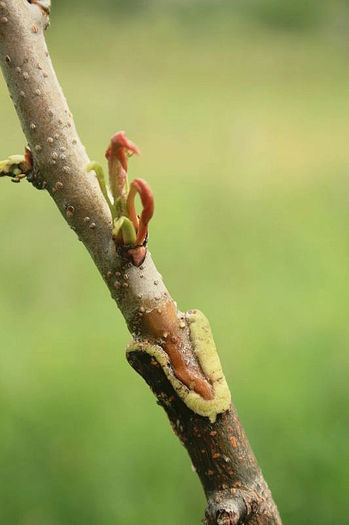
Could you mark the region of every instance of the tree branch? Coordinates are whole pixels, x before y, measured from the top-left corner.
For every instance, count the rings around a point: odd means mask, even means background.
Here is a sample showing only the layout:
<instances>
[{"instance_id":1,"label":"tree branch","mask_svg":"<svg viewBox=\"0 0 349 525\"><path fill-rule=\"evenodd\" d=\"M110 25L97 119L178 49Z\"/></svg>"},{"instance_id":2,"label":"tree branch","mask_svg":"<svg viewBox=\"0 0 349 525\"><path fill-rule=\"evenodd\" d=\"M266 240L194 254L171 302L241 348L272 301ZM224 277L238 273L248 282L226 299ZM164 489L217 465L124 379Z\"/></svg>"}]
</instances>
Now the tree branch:
<instances>
[{"instance_id":1,"label":"tree branch","mask_svg":"<svg viewBox=\"0 0 349 525\"><path fill-rule=\"evenodd\" d=\"M33 170L30 179L35 187L45 189L50 193L61 213L88 250L125 319L134 341L129 348L127 357L134 369L143 376L166 411L173 428L187 449L204 488L208 502L205 523L225 525L242 523L257 524L281 524L276 507L237 416L235 408L230 404L230 396L206 320L197 312L181 313L167 290L148 252L140 266L113 240L111 214L94 172L86 173L89 159L77 133L72 116L54 72L44 38L44 31L49 23L47 2L20 0L0 1L0 63L12 98L33 156Z\"/></svg>"}]
</instances>

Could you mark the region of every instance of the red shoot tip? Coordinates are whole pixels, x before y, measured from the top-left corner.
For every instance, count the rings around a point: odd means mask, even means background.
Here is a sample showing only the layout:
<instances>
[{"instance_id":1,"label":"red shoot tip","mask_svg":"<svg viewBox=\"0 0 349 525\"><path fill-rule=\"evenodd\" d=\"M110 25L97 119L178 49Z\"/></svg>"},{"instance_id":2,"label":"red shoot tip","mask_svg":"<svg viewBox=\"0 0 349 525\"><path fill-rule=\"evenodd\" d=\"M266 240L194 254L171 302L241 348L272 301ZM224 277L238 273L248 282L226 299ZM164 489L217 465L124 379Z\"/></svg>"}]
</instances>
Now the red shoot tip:
<instances>
[{"instance_id":1,"label":"red shoot tip","mask_svg":"<svg viewBox=\"0 0 349 525\"><path fill-rule=\"evenodd\" d=\"M136 179L130 184L130 188L126 204L128 216L133 223L137 233L137 239L136 241L138 245L142 245L146 238L148 230L148 224L154 213L154 200L152 191L147 183L142 179ZM138 222L138 220L135 208L135 198L137 193L139 193L141 200L143 209Z\"/></svg>"},{"instance_id":2,"label":"red shoot tip","mask_svg":"<svg viewBox=\"0 0 349 525\"><path fill-rule=\"evenodd\" d=\"M140 155L140 152L136 145L126 137L125 131L120 131L112 136L111 140L110 145L107 149L105 155L108 160L112 157L116 158L120 163L123 169L127 172L127 153L130 152L135 154Z\"/></svg>"}]
</instances>

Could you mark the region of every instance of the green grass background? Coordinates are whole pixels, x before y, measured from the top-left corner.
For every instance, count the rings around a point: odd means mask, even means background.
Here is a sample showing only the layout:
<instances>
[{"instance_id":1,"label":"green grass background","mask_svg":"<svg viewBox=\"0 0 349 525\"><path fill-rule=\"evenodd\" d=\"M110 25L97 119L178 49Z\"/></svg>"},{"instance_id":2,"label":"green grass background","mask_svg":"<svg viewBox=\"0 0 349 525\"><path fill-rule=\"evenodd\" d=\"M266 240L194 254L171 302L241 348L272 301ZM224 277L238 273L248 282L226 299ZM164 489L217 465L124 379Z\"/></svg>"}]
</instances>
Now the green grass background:
<instances>
[{"instance_id":1,"label":"green grass background","mask_svg":"<svg viewBox=\"0 0 349 525\"><path fill-rule=\"evenodd\" d=\"M318 10L308 20L305 12L274 16L273 1L247 3L250 11L229 3L153 3L151 7L131 2L128 9L111 8L102 0L98 10L90 3L76 2L69 12L67 2L57 5L47 37L51 55L90 157L102 161L109 136L123 128L142 150L142 157L130 161L130 175L147 178L155 193L156 213L151 226L150 248L169 289L182 309L197 307L209 316L232 395L286 525L345 523L349 513L348 492L349 198L349 42L343 1L329 17ZM19 185L0 180L0 523L7 525L117 525L146 524L188 525L201 523L205 501L186 454L146 385L125 362L124 349L129 339L124 323L83 246L79 244L47 195L24 182ZM1 128L0 159L22 151L25 143L3 81L0 85Z\"/></svg>"}]
</instances>

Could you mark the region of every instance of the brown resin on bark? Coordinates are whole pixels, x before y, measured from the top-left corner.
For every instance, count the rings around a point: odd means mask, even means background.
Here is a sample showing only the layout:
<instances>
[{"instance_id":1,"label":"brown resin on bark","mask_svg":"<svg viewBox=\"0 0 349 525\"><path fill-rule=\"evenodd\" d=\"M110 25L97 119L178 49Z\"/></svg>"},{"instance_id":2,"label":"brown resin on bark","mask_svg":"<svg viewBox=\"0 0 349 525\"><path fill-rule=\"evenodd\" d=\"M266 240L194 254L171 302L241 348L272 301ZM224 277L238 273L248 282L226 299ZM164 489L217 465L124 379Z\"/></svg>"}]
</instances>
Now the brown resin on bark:
<instances>
[{"instance_id":1,"label":"brown resin on bark","mask_svg":"<svg viewBox=\"0 0 349 525\"><path fill-rule=\"evenodd\" d=\"M154 343L162 347L164 351L168 354L175 376L186 385L189 389L193 390L206 400L211 400L214 396L212 385L204 375L199 364L193 354L190 343L187 325L185 323L185 328L181 328L179 324L184 323L178 317L178 313L173 300L168 300L160 306L144 313L143 317L141 330L143 335L149 339L153 339Z\"/></svg>"}]
</instances>

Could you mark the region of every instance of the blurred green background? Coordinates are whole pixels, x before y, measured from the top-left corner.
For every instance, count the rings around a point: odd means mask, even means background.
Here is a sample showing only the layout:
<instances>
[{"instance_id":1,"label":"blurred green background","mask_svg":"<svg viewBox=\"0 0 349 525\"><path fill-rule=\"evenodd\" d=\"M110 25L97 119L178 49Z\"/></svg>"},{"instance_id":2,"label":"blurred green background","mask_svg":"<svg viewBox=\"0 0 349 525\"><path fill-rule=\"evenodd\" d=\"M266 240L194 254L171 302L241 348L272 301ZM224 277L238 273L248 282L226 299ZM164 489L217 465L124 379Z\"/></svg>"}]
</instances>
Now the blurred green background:
<instances>
[{"instance_id":1,"label":"blurred green background","mask_svg":"<svg viewBox=\"0 0 349 525\"><path fill-rule=\"evenodd\" d=\"M209 316L235 403L286 525L345 523L349 514L348 479L349 209L349 2L254 0L236 2L111 0L55 1L47 39L52 58L90 157L102 161L109 136L123 128L142 150L142 157L131 161L130 175L147 178L155 193L156 215L152 223L150 249L168 286L182 309L198 307ZM0 260L0 524L13 525L199 524L206 503L188 458L146 385L125 362L124 349L129 338L124 323L83 246L79 244L47 195L24 183L16 185L0 180L1 255ZM1 126L0 159L22 151L25 143L3 81L0 85Z\"/></svg>"}]
</instances>

